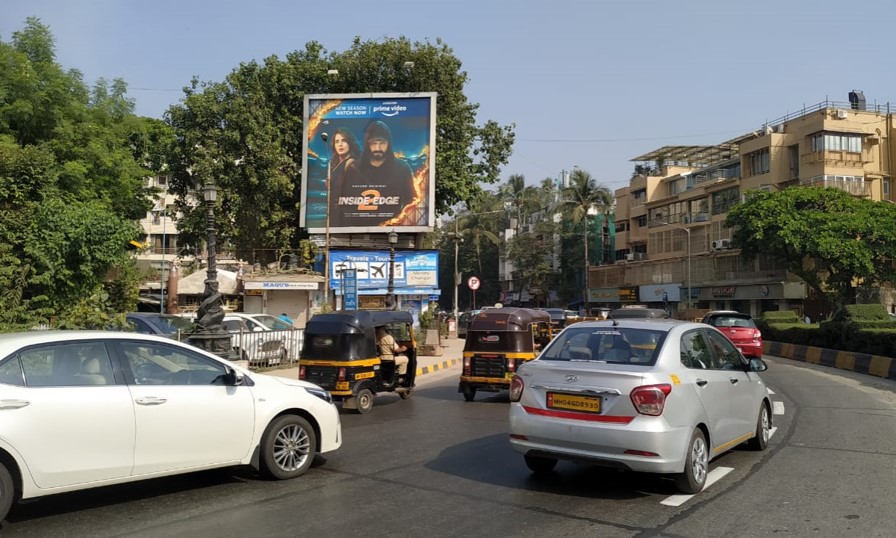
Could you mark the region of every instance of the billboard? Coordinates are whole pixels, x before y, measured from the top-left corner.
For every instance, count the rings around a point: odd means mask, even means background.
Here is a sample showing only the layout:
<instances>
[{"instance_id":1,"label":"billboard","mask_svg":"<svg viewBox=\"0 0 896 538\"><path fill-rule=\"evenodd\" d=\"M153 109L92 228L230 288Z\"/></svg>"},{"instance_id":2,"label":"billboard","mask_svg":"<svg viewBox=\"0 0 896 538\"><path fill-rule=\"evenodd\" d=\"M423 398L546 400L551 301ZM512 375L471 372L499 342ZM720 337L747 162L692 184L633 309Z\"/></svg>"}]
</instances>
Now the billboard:
<instances>
[{"instance_id":1,"label":"billboard","mask_svg":"<svg viewBox=\"0 0 896 538\"><path fill-rule=\"evenodd\" d=\"M336 290L338 294L342 294L343 275L348 275L350 270L355 272L358 294L386 293L389 275L390 255L388 251L342 251L331 251L331 260L329 265L331 289ZM431 294L438 285L438 251L428 250L424 251L395 251L393 285L397 294Z\"/></svg>"},{"instance_id":2,"label":"billboard","mask_svg":"<svg viewBox=\"0 0 896 538\"><path fill-rule=\"evenodd\" d=\"M435 127L436 93L415 93L411 94L347 94L305 95L304 144L300 222L311 234L329 233L430 232L434 228Z\"/></svg>"}]
</instances>

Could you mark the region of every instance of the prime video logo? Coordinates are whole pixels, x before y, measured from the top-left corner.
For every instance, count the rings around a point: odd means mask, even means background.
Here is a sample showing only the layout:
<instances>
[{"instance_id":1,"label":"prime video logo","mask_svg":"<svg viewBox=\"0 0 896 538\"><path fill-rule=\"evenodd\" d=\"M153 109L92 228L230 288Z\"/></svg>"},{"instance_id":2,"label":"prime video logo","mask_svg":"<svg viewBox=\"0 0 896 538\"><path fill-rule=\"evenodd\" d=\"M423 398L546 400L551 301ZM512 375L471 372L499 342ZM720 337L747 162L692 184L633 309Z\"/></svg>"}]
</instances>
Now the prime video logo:
<instances>
[{"instance_id":1,"label":"prime video logo","mask_svg":"<svg viewBox=\"0 0 896 538\"><path fill-rule=\"evenodd\" d=\"M397 115L401 112L407 111L407 107L396 102L387 102L380 105L376 105L372 108L374 113L380 113L384 116L388 117L392 117Z\"/></svg>"}]
</instances>

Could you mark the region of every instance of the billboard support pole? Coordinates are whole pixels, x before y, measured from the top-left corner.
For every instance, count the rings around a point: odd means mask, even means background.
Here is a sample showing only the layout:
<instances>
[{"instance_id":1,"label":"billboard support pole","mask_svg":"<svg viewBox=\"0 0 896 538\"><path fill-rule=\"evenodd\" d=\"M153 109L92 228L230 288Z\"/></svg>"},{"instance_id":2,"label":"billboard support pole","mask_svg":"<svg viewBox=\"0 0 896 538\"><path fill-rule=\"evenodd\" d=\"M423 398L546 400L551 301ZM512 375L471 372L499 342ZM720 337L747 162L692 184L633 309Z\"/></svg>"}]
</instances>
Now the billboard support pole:
<instances>
[{"instance_id":1,"label":"billboard support pole","mask_svg":"<svg viewBox=\"0 0 896 538\"><path fill-rule=\"evenodd\" d=\"M324 288L325 296L325 302L330 305L330 285L329 281L330 269L330 217L331 173L331 164L330 146L328 142L328 133L322 131L320 135L322 140L325 144L327 151L327 167L326 190L326 218L325 241L325 284Z\"/></svg>"}]
</instances>

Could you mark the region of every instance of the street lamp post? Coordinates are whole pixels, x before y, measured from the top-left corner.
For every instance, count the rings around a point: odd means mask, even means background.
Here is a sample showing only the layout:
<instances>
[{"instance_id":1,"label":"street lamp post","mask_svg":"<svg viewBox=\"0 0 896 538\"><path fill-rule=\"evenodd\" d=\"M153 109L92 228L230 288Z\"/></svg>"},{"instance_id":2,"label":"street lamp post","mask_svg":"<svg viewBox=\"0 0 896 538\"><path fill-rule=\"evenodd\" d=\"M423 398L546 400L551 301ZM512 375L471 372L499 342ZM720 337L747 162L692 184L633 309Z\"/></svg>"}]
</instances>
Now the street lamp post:
<instances>
[{"instance_id":1,"label":"street lamp post","mask_svg":"<svg viewBox=\"0 0 896 538\"><path fill-rule=\"evenodd\" d=\"M389 271L386 306L388 310L397 310L397 302L394 291L395 246L398 240L398 236L396 232L390 231L388 235L388 241L390 246Z\"/></svg>"},{"instance_id":2,"label":"street lamp post","mask_svg":"<svg viewBox=\"0 0 896 538\"><path fill-rule=\"evenodd\" d=\"M459 313L458 308L458 290L461 283L461 276L458 270L459 243L463 241L459 234L457 215L455 215L454 223L455 225L454 240L455 244L454 259L454 289L453 312L456 327L457 325Z\"/></svg>"},{"instance_id":3,"label":"street lamp post","mask_svg":"<svg viewBox=\"0 0 896 538\"><path fill-rule=\"evenodd\" d=\"M692 307L691 300L692 302L692 291L691 284L692 286L691 273L691 231L689 228L676 224L666 223L671 226L682 230L686 232L687 246L687 287L688 291L687 304L689 311Z\"/></svg>"},{"instance_id":4,"label":"street lamp post","mask_svg":"<svg viewBox=\"0 0 896 538\"><path fill-rule=\"evenodd\" d=\"M218 289L216 261L216 236L214 211L217 194L216 186L211 182L205 182L203 190L203 196L207 206L207 242L208 258L207 275L201 302L197 312L196 324L197 328L188 338L191 344L227 359L231 356L231 337L223 328L224 309L222 297Z\"/></svg>"}]
</instances>

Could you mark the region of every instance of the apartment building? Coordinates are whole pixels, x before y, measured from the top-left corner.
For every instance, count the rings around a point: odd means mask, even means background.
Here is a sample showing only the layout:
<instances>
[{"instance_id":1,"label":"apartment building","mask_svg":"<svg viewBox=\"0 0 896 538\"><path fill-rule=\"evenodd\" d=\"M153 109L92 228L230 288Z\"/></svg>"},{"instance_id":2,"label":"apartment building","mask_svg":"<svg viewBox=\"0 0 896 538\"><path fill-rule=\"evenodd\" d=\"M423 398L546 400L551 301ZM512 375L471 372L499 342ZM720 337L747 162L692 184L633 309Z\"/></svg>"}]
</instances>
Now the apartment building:
<instances>
[{"instance_id":1,"label":"apartment building","mask_svg":"<svg viewBox=\"0 0 896 538\"><path fill-rule=\"evenodd\" d=\"M896 156L894 121L896 106L868 104L860 91L849 93L849 102L824 101L764 124L760 129L713 146L664 146L631 160L643 163L627 187L616 190L616 264L589 268L589 301L592 307L636 303L676 310L732 309L757 315L770 310L793 310L816 319L828 315L826 302L773 259L761 259L745 262L730 244L731 231L723 224L730 208L744 200L745 194L754 189L778 190L793 186L821 186L841 189L861 198L892 201L894 182L890 170ZM892 312L896 307L892 290L877 290L877 298Z\"/></svg>"},{"instance_id":2,"label":"apartment building","mask_svg":"<svg viewBox=\"0 0 896 538\"><path fill-rule=\"evenodd\" d=\"M177 227L177 215L174 209L174 196L168 192L168 175L160 175L145 178L145 186L160 189L153 206L139 223L143 232L142 243L143 247L136 256L138 269L144 274L145 278L141 285L141 302L144 307L155 305L159 306L158 301L165 296L170 272L177 258L181 258L186 254L179 242L179 233Z\"/></svg>"}]
</instances>

